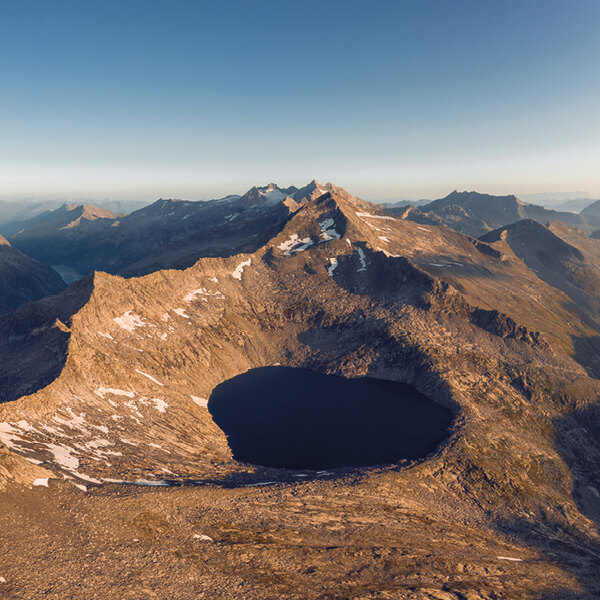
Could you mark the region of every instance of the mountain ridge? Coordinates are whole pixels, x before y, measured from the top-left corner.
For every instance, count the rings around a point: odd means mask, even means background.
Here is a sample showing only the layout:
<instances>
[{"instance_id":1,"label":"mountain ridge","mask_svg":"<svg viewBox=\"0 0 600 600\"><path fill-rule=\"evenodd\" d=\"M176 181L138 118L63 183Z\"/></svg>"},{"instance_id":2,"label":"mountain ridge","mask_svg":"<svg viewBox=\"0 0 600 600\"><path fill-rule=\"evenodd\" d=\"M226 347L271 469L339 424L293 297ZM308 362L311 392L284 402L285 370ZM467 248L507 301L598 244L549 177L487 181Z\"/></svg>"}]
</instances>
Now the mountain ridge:
<instances>
[{"instance_id":1,"label":"mountain ridge","mask_svg":"<svg viewBox=\"0 0 600 600\"><path fill-rule=\"evenodd\" d=\"M577 227L588 234L600 228L600 216L562 212L523 202L515 195L497 196L475 192L459 192L455 190L446 196L419 207L401 208L389 208L385 210L390 214L425 224L444 225L466 234L478 237L493 230L527 218L542 222L557 220L571 226Z\"/></svg>"}]
</instances>

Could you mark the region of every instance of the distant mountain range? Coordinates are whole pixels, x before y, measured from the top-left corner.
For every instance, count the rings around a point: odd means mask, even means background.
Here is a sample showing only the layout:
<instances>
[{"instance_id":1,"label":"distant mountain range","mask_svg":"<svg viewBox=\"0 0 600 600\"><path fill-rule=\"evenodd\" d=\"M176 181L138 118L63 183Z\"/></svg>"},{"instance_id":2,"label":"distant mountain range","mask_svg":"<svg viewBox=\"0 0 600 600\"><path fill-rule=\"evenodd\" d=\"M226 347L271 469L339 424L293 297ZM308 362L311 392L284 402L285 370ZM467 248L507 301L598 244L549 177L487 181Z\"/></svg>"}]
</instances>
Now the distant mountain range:
<instances>
[{"instance_id":1,"label":"distant mountain range","mask_svg":"<svg viewBox=\"0 0 600 600\"><path fill-rule=\"evenodd\" d=\"M383 208L389 214L424 224L445 225L457 231L477 237L495 229L523 219L533 219L542 223L556 220L580 229L588 235L600 228L600 216L583 211L579 214L548 209L541 206L524 203L514 195L496 196L474 192L462 192L454 191L447 196L418 207Z\"/></svg>"},{"instance_id":2,"label":"distant mountain range","mask_svg":"<svg viewBox=\"0 0 600 600\"><path fill-rule=\"evenodd\" d=\"M61 200L12 199L14 200L0 200L0 226L12 222L19 222L31 219L41 214L58 208L64 205L71 205L75 203ZM116 214L127 214L148 204L150 202L136 201L105 200L94 202L97 207L106 209Z\"/></svg>"},{"instance_id":3,"label":"distant mountain range","mask_svg":"<svg viewBox=\"0 0 600 600\"><path fill-rule=\"evenodd\" d=\"M0 226L0 232L7 236L14 247L47 264L66 266L82 275L98 270L127 276L144 274L162 268L186 268L202 256L221 256L256 250L281 227L289 215L318 193L319 184L312 182L303 188L280 188L274 184L252 188L242 195L234 195L215 200L197 202L161 199L126 216L118 217L107 210L89 205L65 205L42 213L25 221L13 221Z\"/></svg>"},{"instance_id":4,"label":"distant mountain range","mask_svg":"<svg viewBox=\"0 0 600 600\"><path fill-rule=\"evenodd\" d=\"M242 195L233 195L210 201L190 201L161 199L128 215L116 215L107 209L90 205L63 205L23 220L14 220L0 225L0 233L4 234L15 248L31 257L54 267L68 283L96 270L127 276L137 276L166 268L187 268L204 256L226 256L242 252L252 252L261 247L300 208L316 194L338 189L331 184L319 184L314 181L302 188L281 188L274 184L252 188ZM553 210L523 202L515 196L494 196L473 192L453 192L446 197L431 201L422 200L411 204L403 201L378 205L386 214L425 225L444 225L474 238L524 219L533 219L543 224L558 221L594 237L600 228L600 202L592 204L579 213Z\"/></svg>"}]
</instances>

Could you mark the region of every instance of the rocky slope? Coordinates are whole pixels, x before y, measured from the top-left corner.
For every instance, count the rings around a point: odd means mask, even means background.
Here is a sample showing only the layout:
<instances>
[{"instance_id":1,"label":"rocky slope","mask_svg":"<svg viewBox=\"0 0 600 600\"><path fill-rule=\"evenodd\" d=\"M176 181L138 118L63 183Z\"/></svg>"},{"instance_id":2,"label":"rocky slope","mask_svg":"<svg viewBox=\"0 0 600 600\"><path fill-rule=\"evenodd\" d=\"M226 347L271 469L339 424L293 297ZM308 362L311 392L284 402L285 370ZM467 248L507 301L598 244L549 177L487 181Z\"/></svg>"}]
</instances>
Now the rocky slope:
<instances>
[{"instance_id":1,"label":"rocky slope","mask_svg":"<svg viewBox=\"0 0 600 600\"><path fill-rule=\"evenodd\" d=\"M395 218L333 186L314 183L263 203L287 211L252 251L232 256L204 257L184 270L160 270L136 279L96 272L56 297L31 304L0 320L0 359L3 363L0 439L12 452L54 473L60 481L50 483L49 497L97 515L94 522L117 541L132 532L149 539L166 581L151 578L151 556L118 541L111 568L129 558L144 581L131 591L118 582L114 598L153 588L157 597L193 597L206 589L224 597L321 597L468 598L547 598L592 597L600 591L595 569L598 564L600 385L592 376L594 365L579 353L577 341L595 336L587 308L573 307L567 292L537 275L501 233L488 243L450 230ZM405 381L452 410L455 418L450 438L427 460L369 469L303 473L236 463L205 405L214 386L251 368L276 364L305 367L322 372ZM8 563L15 581L41 595L48 590L28 579L18 556ZM172 493L119 491L125 482L157 486L184 485ZM68 548L83 543L66 523L61 533L49 528L48 535ZM579 260L565 239L555 250L564 260ZM56 522L69 521L52 503L44 511ZM105 556L106 548L91 529L93 552ZM37 506L35 496L14 491L26 505ZM57 597L66 597L72 587L56 582ZM194 541L182 532L193 523L199 535ZM207 550L194 546L206 535ZM258 189L250 207L266 194Z\"/></svg>"},{"instance_id":2,"label":"rocky slope","mask_svg":"<svg viewBox=\"0 0 600 600\"><path fill-rule=\"evenodd\" d=\"M581 231L556 221L550 223L545 226L533 220L523 220L484 235L480 239L490 243L503 242L543 280L566 293L576 306L583 309L599 323L600 311L600 241L585 236Z\"/></svg>"}]
</instances>

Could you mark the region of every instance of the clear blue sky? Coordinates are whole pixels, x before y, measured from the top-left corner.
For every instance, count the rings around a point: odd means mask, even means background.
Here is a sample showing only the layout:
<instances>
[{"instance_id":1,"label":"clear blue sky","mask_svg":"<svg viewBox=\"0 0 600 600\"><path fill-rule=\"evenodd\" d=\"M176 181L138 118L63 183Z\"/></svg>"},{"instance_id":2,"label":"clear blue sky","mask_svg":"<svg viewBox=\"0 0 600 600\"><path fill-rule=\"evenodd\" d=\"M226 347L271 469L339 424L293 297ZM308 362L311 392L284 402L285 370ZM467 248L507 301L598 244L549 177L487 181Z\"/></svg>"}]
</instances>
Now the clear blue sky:
<instances>
[{"instance_id":1,"label":"clear blue sky","mask_svg":"<svg viewBox=\"0 0 600 600\"><path fill-rule=\"evenodd\" d=\"M34 195L97 198L213 197L270 181L300 184L313 178L337 183L367 199L441 196L453 189L476 189L493 193L583 190L600 195L600 0L528 0L300 1L119 1L5 0L0 21L0 196Z\"/></svg>"}]
</instances>

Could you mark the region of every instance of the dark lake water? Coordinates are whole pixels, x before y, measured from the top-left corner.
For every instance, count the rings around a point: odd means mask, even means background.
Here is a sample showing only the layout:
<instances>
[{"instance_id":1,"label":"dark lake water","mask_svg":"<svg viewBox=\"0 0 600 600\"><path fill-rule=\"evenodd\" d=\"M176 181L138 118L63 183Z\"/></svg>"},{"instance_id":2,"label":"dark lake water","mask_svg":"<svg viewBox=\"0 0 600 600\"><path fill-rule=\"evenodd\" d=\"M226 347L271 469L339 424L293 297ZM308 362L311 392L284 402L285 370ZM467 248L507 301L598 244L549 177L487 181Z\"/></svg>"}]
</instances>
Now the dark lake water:
<instances>
[{"instance_id":1,"label":"dark lake water","mask_svg":"<svg viewBox=\"0 0 600 600\"><path fill-rule=\"evenodd\" d=\"M67 265L52 265L51 268L55 270L63 279L66 284L69 285L75 281L82 279L85 276Z\"/></svg>"},{"instance_id":2,"label":"dark lake water","mask_svg":"<svg viewBox=\"0 0 600 600\"><path fill-rule=\"evenodd\" d=\"M448 409L430 400L411 385L369 378L349 379L298 368L278 367L265 367L251 370L224 382L215 388L209 399L208 408L214 420L227 436L230 447L236 460L259 465L297 469L315 469L339 466L365 466L396 462L401 459L415 459L428 455L447 436L452 414Z\"/></svg>"}]
</instances>

